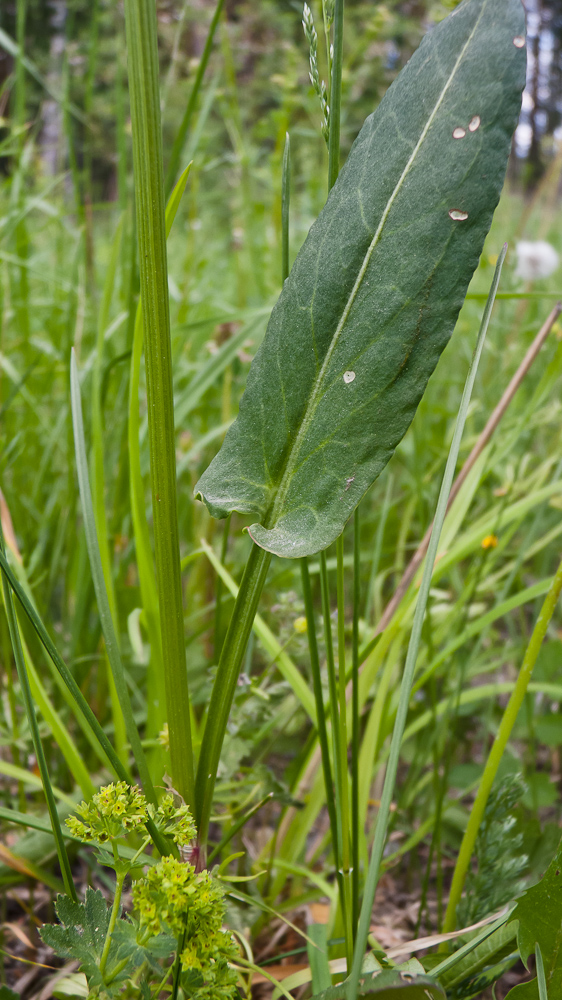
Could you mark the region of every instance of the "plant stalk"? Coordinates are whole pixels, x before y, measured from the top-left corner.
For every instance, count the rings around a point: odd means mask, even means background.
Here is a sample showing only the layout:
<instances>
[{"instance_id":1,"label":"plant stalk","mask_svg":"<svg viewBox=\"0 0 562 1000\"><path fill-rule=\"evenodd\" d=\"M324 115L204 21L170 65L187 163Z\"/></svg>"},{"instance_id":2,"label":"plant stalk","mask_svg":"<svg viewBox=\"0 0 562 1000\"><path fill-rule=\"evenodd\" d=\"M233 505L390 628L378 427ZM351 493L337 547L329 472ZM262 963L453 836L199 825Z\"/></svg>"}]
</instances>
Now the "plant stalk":
<instances>
[{"instance_id":1,"label":"plant stalk","mask_svg":"<svg viewBox=\"0 0 562 1000\"><path fill-rule=\"evenodd\" d=\"M125 0L137 226L143 311L148 407L148 420L156 564L170 749L172 784L188 804L193 804L194 778L189 699L185 652L176 486L175 439L164 198L156 9L153 0Z\"/></svg>"},{"instance_id":2,"label":"plant stalk","mask_svg":"<svg viewBox=\"0 0 562 1000\"><path fill-rule=\"evenodd\" d=\"M317 719L317 729L321 751L321 757L327 806L332 836L332 845L336 872L340 867L338 847L338 832L334 798L334 791L326 722L326 712L323 699L321 672L316 634L314 608L307 557L303 557L300 562L301 566L301 574L306 621L309 652Z\"/></svg>"},{"instance_id":3,"label":"plant stalk","mask_svg":"<svg viewBox=\"0 0 562 1000\"><path fill-rule=\"evenodd\" d=\"M105 942L100 960L99 971L104 978L104 976L110 949L111 941L119 913L126 872L116 873L116 879L115 892ZM119 862L119 857L114 842L113 846L116 859Z\"/></svg>"},{"instance_id":4,"label":"plant stalk","mask_svg":"<svg viewBox=\"0 0 562 1000\"><path fill-rule=\"evenodd\" d=\"M225 639L222 648L217 671L209 704L201 748L195 784L194 811L200 845L204 847L207 839L214 789L222 746L242 662L271 559L271 554L252 543L250 554L240 586Z\"/></svg>"}]
</instances>

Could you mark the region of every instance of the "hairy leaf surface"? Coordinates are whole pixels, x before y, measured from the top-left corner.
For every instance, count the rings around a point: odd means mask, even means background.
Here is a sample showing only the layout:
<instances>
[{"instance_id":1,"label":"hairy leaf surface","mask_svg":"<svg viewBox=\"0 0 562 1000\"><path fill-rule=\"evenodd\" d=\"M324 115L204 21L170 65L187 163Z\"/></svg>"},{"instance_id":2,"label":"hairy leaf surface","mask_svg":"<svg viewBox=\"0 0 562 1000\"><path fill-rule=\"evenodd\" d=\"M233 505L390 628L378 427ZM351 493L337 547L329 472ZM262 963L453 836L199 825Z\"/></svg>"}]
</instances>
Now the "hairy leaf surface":
<instances>
[{"instance_id":1,"label":"hairy leaf surface","mask_svg":"<svg viewBox=\"0 0 562 1000\"><path fill-rule=\"evenodd\" d=\"M257 516L249 534L264 549L285 556L303 556L324 549L338 536L358 502L383 469L410 424L422 394L453 329L500 195L525 79L524 15L520 0L466 0L448 18L432 30L363 127L320 216L311 229L270 318L266 335L252 365L238 418L228 432L222 448L197 485L196 492L214 516L223 517L234 509Z\"/></svg>"}]
</instances>

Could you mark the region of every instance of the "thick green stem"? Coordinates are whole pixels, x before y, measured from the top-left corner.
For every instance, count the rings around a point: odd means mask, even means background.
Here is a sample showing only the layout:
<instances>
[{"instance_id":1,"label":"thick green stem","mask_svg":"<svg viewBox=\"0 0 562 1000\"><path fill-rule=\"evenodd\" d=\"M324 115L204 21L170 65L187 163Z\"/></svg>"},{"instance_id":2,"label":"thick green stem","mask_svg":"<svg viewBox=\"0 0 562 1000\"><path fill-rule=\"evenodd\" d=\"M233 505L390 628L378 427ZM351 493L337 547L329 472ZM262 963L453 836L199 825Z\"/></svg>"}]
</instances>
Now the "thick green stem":
<instances>
[{"instance_id":1,"label":"thick green stem","mask_svg":"<svg viewBox=\"0 0 562 1000\"><path fill-rule=\"evenodd\" d=\"M176 487L175 440L171 351L160 113L156 8L153 0L125 0L138 241L144 328L155 549L170 748L172 783L188 804L193 802L193 759L185 651Z\"/></svg>"},{"instance_id":2,"label":"thick green stem","mask_svg":"<svg viewBox=\"0 0 562 1000\"><path fill-rule=\"evenodd\" d=\"M271 554L253 544L240 587L222 649L208 710L207 719L203 736L195 785L194 810L200 844L205 845L207 836L215 784L222 746L242 662L271 559Z\"/></svg>"},{"instance_id":3,"label":"thick green stem","mask_svg":"<svg viewBox=\"0 0 562 1000\"><path fill-rule=\"evenodd\" d=\"M523 663L512 694L506 707L494 742L490 751L458 855L443 927L443 934L454 930L456 921L456 910L461 897L466 876L485 808L506 747L524 699L539 652L562 589L562 562L561 562L543 604L524 657Z\"/></svg>"}]
</instances>

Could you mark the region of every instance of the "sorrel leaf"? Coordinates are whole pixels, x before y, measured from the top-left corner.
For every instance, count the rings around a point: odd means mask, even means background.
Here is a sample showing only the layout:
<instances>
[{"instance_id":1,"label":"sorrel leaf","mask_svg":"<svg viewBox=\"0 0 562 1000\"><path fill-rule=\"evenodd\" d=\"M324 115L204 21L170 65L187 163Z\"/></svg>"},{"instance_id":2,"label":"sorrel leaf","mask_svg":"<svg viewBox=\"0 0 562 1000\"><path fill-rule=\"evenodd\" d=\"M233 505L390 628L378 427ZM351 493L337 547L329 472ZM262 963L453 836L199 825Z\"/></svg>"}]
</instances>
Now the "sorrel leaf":
<instances>
[{"instance_id":1,"label":"sorrel leaf","mask_svg":"<svg viewBox=\"0 0 562 1000\"><path fill-rule=\"evenodd\" d=\"M228 432L223 447L195 487L213 515L222 518L234 509L257 516L249 534L264 549L285 556L304 556L325 548L338 536L358 502L383 469L409 425L429 379L453 329L500 195L525 79L524 15L520 0L467 0L430 32L372 116L367 119L320 216L311 229L271 316L265 338L252 365L238 418Z\"/></svg>"},{"instance_id":2,"label":"sorrel leaf","mask_svg":"<svg viewBox=\"0 0 562 1000\"><path fill-rule=\"evenodd\" d=\"M562 842L554 858L540 881L528 889L520 896L514 909L510 915L510 921L518 920L517 942L522 961L527 967L529 958L535 951L535 945L539 943L544 965L545 978L549 996L556 997L562 995ZM539 987L537 977L531 981L514 987L508 994L508 1000L539 1000Z\"/></svg>"}]
</instances>

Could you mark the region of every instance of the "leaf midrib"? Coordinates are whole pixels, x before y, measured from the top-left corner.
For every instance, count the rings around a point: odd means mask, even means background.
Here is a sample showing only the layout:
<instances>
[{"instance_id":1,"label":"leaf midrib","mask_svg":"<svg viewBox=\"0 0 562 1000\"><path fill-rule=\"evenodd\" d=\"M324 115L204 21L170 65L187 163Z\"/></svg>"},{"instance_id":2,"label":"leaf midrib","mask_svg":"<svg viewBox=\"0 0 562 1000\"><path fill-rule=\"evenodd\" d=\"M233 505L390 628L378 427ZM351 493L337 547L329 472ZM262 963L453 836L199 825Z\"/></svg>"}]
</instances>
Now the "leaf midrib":
<instances>
[{"instance_id":1,"label":"leaf midrib","mask_svg":"<svg viewBox=\"0 0 562 1000\"><path fill-rule=\"evenodd\" d=\"M376 231L370 244L329 346L322 366L317 376L295 440L288 453L281 478L271 510L265 519L267 528L271 528L276 521L285 500L295 468L300 448L312 421L321 397L322 384L328 367L357 295L374 251L379 242L390 211L409 173L462 62L482 19L489 0L485 0L474 26L462 48L446 83L442 90L413 151L394 189L387 202Z\"/></svg>"}]
</instances>

